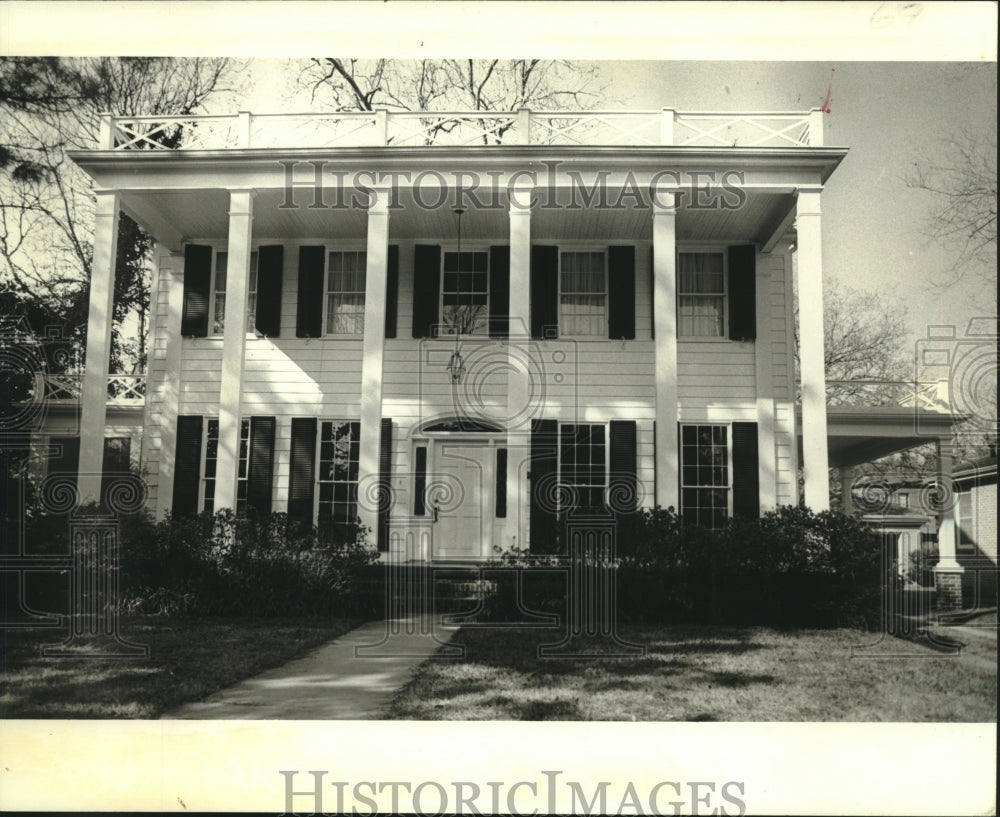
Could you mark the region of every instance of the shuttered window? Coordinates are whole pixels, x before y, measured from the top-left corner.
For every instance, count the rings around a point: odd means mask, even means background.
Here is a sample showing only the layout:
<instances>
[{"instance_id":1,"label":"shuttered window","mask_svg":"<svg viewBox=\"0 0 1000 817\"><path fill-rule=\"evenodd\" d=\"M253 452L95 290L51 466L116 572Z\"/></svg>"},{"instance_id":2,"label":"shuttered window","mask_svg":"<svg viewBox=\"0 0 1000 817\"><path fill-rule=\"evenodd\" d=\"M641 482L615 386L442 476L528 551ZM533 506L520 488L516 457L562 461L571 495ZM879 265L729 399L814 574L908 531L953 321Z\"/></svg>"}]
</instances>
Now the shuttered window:
<instances>
[{"instance_id":1,"label":"shuttered window","mask_svg":"<svg viewBox=\"0 0 1000 817\"><path fill-rule=\"evenodd\" d=\"M296 337L318 337L322 334L325 250L323 246L304 246L299 248L296 321Z\"/></svg>"},{"instance_id":2,"label":"shuttered window","mask_svg":"<svg viewBox=\"0 0 1000 817\"><path fill-rule=\"evenodd\" d=\"M681 252L678 256L677 276L678 280L678 333L680 337L725 337L725 314L726 294L725 257L722 252Z\"/></svg>"},{"instance_id":3,"label":"shuttered window","mask_svg":"<svg viewBox=\"0 0 1000 817\"><path fill-rule=\"evenodd\" d=\"M301 525L312 526L314 519L315 472L316 452L317 422L316 418L293 418L291 425L291 440L289 482L289 496L287 510L289 519Z\"/></svg>"},{"instance_id":4,"label":"shuttered window","mask_svg":"<svg viewBox=\"0 0 1000 817\"><path fill-rule=\"evenodd\" d=\"M553 339L559 337L559 255L557 246L535 245L531 249L530 288L530 317L532 338L541 339Z\"/></svg>"},{"instance_id":5,"label":"shuttered window","mask_svg":"<svg viewBox=\"0 0 1000 817\"><path fill-rule=\"evenodd\" d=\"M322 421L320 428L318 486L318 522L321 527L330 531L336 540L343 540L357 520L357 500L359 468L360 422L343 420Z\"/></svg>"},{"instance_id":6,"label":"shuttered window","mask_svg":"<svg viewBox=\"0 0 1000 817\"><path fill-rule=\"evenodd\" d=\"M249 333L255 331L267 337L280 337L280 331L283 277L284 248L280 245L261 246L258 251L256 290L256 303L251 313L256 319L248 329Z\"/></svg>"},{"instance_id":7,"label":"shuttered window","mask_svg":"<svg viewBox=\"0 0 1000 817\"><path fill-rule=\"evenodd\" d=\"M692 425L681 426L681 502L682 514L687 521L709 529L721 529L730 515L729 430L727 425Z\"/></svg>"},{"instance_id":8,"label":"shuttered window","mask_svg":"<svg viewBox=\"0 0 1000 817\"><path fill-rule=\"evenodd\" d=\"M211 289L211 334L220 335L224 334L226 294L229 276L228 263L228 252L220 251L215 253ZM258 298L258 276L259 254L253 250L250 254L250 264L247 288L247 313L245 331L253 334L256 322Z\"/></svg>"},{"instance_id":9,"label":"shuttered window","mask_svg":"<svg viewBox=\"0 0 1000 817\"><path fill-rule=\"evenodd\" d=\"M438 322L441 280L441 247L434 245L416 245L414 249L414 279L412 325L412 337L417 338L427 338L435 336Z\"/></svg>"},{"instance_id":10,"label":"shuttered window","mask_svg":"<svg viewBox=\"0 0 1000 817\"><path fill-rule=\"evenodd\" d=\"M203 417L196 415L182 415L178 417L172 504L172 512L175 517L199 512L199 499L203 444Z\"/></svg>"},{"instance_id":11,"label":"shuttered window","mask_svg":"<svg viewBox=\"0 0 1000 817\"><path fill-rule=\"evenodd\" d=\"M367 254L363 251L334 251L327 254L326 295L326 335L363 335L364 327Z\"/></svg>"},{"instance_id":12,"label":"shuttered window","mask_svg":"<svg viewBox=\"0 0 1000 817\"><path fill-rule=\"evenodd\" d=\"M444 252L441 289L441 335L484 335L489 328L489 284L488 253L484 251L464 251L460 254L456 252Z\"/></svg>"},{"instance_id":13,"label":"shuttered window","mask_svg":"<svg viewBox=\"0 0 1000 817\"><path fill-rule=\"evenodd\" d=\"M607 290L605 252L560 252L560 293L559 332L560 336L583 337L596 337L607 336Z\"/></svg>"},{"instance_id":14,"label":"shuttered window","mask_svg":"<svg viewBox=\"0 0 1000 817\"><path fill-rule=\"evenodd\" d=\"M204 337L208 334L213 257L213 251L210 246L194 245L189 244L185 248L183 303L181 334L185 336Z\"/></svg>"},{"instance_id":15,"label":"shuttered window","mask_svg":"<svg viewBox=\"0 0 1000 817\"><path fill-rule=\"evenodd\" d=\"M570 487L575 509L600 509L604 507L605 492L607 485L607 461L606 430L604 424L564 424L560 426L559 467L560 483ZM572 510L568 506L560 510Z\"/></svg>"},{"instance_id":16,"label":"shuttered window","mask_svg":"<svg viewBox=\"0 0 1000 817\"><path fill-rule=\"evenodd\" d=\"M610 246L608 250L608 337L612 339L635 339L635 246Z\"/></svg>"}]
</instances>

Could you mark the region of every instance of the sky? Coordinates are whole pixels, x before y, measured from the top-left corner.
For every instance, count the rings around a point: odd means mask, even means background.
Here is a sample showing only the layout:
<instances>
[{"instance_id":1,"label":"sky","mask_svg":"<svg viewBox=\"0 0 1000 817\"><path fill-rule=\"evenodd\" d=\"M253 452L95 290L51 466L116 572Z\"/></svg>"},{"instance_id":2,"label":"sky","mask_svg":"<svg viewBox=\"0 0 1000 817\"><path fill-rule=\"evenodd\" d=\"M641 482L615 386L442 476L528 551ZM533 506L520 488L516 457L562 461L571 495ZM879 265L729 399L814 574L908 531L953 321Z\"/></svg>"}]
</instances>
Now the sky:
<instances>
[{"instance_id":1,"label":"sky","mask_svg":"<svg viewBox=\"0 0 1000 817\"><path fill-rule=\"evenodd\" d=\"M927 238L926 225L941 201L936 195L908 186L906 180L920 164L947 154L947 139L965 130L984 138L996 133L996 64L940 62L865 62L853 61L779 62L661 61L596 61L605 92L595 107L610 110L655 110L669 106L681 111L794 111L820 106L830 94L825 126L825 145L850 148L848 155L831 177L823 193L824 280L868 293L873 300L902 309L911 344L926 336L928 325L955 324L960 336L971 318L989 314L977 278L952 283L955 249ZM256 60L250 68L250 90L239 103L254 111L307 110L313 105L308 94L296 88L297 64L273 60Z\"/></svg>"}]
</instances>

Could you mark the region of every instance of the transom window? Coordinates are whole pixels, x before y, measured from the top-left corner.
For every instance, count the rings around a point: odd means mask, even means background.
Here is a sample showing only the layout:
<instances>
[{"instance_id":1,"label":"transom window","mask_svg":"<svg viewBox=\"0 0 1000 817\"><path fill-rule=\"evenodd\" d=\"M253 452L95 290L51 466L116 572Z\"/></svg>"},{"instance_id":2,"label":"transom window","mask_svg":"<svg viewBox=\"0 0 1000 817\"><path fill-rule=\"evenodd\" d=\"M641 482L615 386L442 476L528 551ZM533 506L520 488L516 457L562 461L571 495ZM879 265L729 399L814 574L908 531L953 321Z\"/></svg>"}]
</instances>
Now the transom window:
<instances>
[{"instance_id":1,"label":"transom window","mask_svg":"<svg viewBox=\"0 0 1000 817\"><path fill-rule=\"evenodd\" d=\"M346 534L357 520L357 497L359 470L360 423L356 421L335 420L322 422L319 445L318 506L318 522L323 527Z\"/></svg>"},{"instance_id":2,"label":"transom window","mask_svg":"<svg viewBox=\"0 0 1000 817\"><path fill-rule=\"evenodd\" d=\"M226 294L228 275L228 253L224 251L215 252L215 258L212 276L211 298L212 310L212 334L219 335L224 333ZM246 332L250 333L254 331L256 311L258 268L258 254L255 249L250 255L250 265L248 283Z\"/></svg>"},{"instance_id":3,"label":"transom window","mask_svg":"<svg viewBox=\"0 0 1000 817\"><path fill-rule=\"evenodd\" d=\"M607 459L605 425L599 424L562 424L560 428L560 483L573 487L578 508L594 509L603 507L605 491L607 484Z\"/></svg>"},{"instance_id":4,"label":"transom window","mask_svg":"<svg viewBox=\"0 0 1000 817\"><path fill-rule=\"evenodd\" d=\"M488 253L484 251L463 251L460 255L456 252L443 252L442 300L441 309L441 335L476 335L485 334L488 326L489 308L489 290Z\"/></svg>"},{"instance_id":5,"label":"transom window","mask_svg":"<svg viewBox=\"0 0 1000 817\"><path fill-rule=\"evenodd\" d=\"M605 254L602 250L581 252L561 252L560 257L560 334L568 336L607 336L607 291Z\"/></svg>"},{"instance_id":6,"label":"transom window","mask_svg":"<svg viewBox=\"0 0 1000 817\"><path fill-rule=\"evenodd\" d=\"M678 258L678 332L681 337L723 337L725 332L725 261L723 252L680 252Z\"/></svg>"},{"instance_id":7,"label":"transom window","mask_svg":"<svg viewBox=\"0 0 1000 817\"><path fill-rule=\"evenodd\" d=\"M328 254L327 263L326 314L326 333L337 335L363 335L364 329L366 274L366 251L333 251Z\"/></svg>"},{"instance_id":8,"label":"transom window","mask_svg":"<svg viewBox=\"0 0 1000 817\"><path fill-rule=\"evenodd\" d=\"M723 528L730 513L729 440L728 427L724 425L683 425L681 431L681 496L682 514L685 520L706 528L718 529Z\"/></svg>"}]
</instances>

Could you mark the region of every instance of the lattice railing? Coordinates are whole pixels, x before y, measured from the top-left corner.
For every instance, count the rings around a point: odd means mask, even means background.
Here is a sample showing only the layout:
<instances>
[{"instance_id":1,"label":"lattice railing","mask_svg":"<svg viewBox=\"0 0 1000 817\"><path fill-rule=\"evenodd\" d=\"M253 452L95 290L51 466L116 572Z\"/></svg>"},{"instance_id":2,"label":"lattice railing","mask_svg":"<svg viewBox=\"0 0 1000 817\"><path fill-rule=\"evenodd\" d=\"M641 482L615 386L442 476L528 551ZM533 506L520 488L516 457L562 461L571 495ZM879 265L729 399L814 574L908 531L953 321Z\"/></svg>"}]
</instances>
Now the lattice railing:
<instances>
[{"instance_id":1,"label":"lattice railing","mask_svg":"<svg viewBox=\"0 0 1000 817\"><path fill-rule=\"evenodd\" d=\"M141 404L145 401L146 375L133 375L115 374L108 377L108 403L118 405L132 405ZM83 374L48 374L42 377L45 400L78 402L82 397Z\"/></svg>"},{"instance_id":2,"label":"lattice railing","mask_svg":"<svg viewBox=\"0 0 1000 817\"><path fill-rule=\"evenodd\" d=\"M109 150L204 150L330 147L392 146L558 145L623 146L759 147L815 147L823 145L823 112L817 109L807 112L739 113L656 111L532 111L523 109L515 112L486 112L387 111L257 115L246 112L228 116L145 117L102 117L101 148Z\"/></svg>"},{"instance_id":3,"label":"lattice railing","mask_svg":"<svg viewBox=\"0 0 1000 817\"><path fill-rule=\"evenodd\" d=\"M834 406L898 406L943 412L950 411L948 381L917 381L863 380L827 380L827 405Z\"/></svg>"}]
</instances>

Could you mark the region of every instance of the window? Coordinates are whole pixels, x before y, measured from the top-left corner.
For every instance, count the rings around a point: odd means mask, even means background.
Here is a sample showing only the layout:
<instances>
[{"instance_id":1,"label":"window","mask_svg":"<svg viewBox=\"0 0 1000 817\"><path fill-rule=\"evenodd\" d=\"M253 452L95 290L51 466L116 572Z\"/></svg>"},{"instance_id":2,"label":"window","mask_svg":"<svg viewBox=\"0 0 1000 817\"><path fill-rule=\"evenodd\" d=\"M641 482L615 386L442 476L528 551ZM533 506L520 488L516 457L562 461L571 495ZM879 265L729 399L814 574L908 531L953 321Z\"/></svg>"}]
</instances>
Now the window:
<instances>
[{"instance_id":1,"label":"window","mask_svg":"<svg viewBox=\"0 0 1000 817\"><path fill-rule=\"evenodd\" d=\"M560 257L560 334L567 336L590 336L607 337L607 293L605 263L605 252L561 252Z\"/></svg>"},{"instance_id":2,"label":"window","mask_svg":"<svg viewBox=\"0 0 1000 817\"><path fill-rule=\"evenodd\" d=\"M958 550L965 552L973 552L976 546L974 527L973 500L971 491L967 489L958 493Z\"/></svg>"},{"instance_id":3,"label":"window","mask_svg":"<svg viewBox=\"0 0 1000 817\"><path fill-rule=\"evenodd\" d=\"M335 335L363 335L364 327L366 276L366 251L333 251L328 254L327 264L326 313L326 334Z\"/></svg>"},{"instance_id":4,"label":"window","mask_svg":"<svg viewBox=\"0 0 1000 817\"><path fill-rule=\"evenodd\" d=\"M900 492L897 497L897 504L899 508L905 509L909 509L909 493L905 492Z\"/></svg>"},{"instance_id":5,"label":"window","mask_svg":"<svg viewBox=\"0 0 1000 817\"><path fill-rule=\"evenodd\" d=\"M488 253L484 251L461 252L461 258L457 252L444 252L443 257L441 335L479 335L487 333L489 312L488 306L489 292Z\"/></svg>"},{"instance_id":6,"label":"window","mask_svg":"<svg viewBox=\"0 0 1000 817\"><path fill-rule=\"evenodd\" d=\"M726 298L724 253L720 252L680 252L678 259L678 331L680 337L725 337L725 302Z\"/></svg>"},{"instance_id":7,"label":"window","mask_svg":"<svg viewBox=\"0 0 1000 817\"><path fill-rule=\"evenodd\" d=\"M730 513L729 452L728 427L724 425L683 425L681 432L681 459L682 465L681 492L682 515L688 521L706 528L718 529L723 527Z\"/></svg>"},{"instance_id":8,"label":"window","mask_svg":"<svg viewBox=\"0 0 1000 817\"><path fill-rule=\"evenodd\" d=\"M214 513L214 505L219 439L219 419L208 419L205 428L203 479L203 496L202 509L208 513ZM241 422L240 445L236 511L238 514L247 512L250 420L245 418Z\"/></svg>"},{"instance_id":9,"label":"window","mask_svg":"<svg viewBox=\"0 0 1000 817\"><path fill-rule=\"evenodd\" d=\"M228 252L216 252L212 278L211 295L211 311L212 329L211 334L220 335L224 333L226 293L228 277ZM250 264L248 284L246 331L251 334L254 330L256 313L258 266L258 251L252 251L250 255Z\"/></svg>"},{"instance_id":10,"label":"window","mask_svg":"<svg viewBox=\"0 0 1000 817\"><path fill-rule=\"evenodd\" d=\"M206 424L206 432L204 448L203 491L203 498L202 509L208 513L214 513L214 501L218 451L219 431L219 419L209 419Z\"/></svg>"},{"instance_id":11,"label":"window","mask_svg":"<svg viewBox=\"0 0 1000 817\"><path fill-rule=\"evenodd\" d=\"M606 436L604 425L596 424L581 425L563 424L560 428L560 483L573 487L577 507L587 509L603 508L607 476Z\"/></svg>"},{"instance_id":12,"label":"window","mask_svg":"<svg viewBox=\"0 0 1000 817\"><path fill-rule=\"evenodd\" d=\"M359 466L360 423L356 421L322 421L320 434L318 519L321 526L335 528L347 533L357 520L357 497Z\"/></svg>"}]
</instances>

